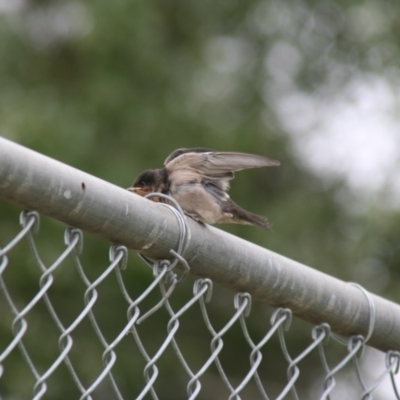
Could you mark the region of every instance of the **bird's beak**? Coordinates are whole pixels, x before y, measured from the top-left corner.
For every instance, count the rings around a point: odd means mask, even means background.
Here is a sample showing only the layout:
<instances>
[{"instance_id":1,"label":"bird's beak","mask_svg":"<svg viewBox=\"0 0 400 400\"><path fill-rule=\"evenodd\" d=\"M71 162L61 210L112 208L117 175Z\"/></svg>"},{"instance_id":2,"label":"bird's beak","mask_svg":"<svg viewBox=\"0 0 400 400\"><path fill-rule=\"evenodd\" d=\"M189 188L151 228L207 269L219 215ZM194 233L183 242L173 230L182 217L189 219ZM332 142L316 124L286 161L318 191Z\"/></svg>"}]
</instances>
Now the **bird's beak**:
<instances>
[{"instance_id":1,"label":"bird's beak","mask_svg":"<svg viewBox=\"0 0 400 400\"><path fill-rule=\"evenodd\" d=\"M139 195L143 197L149 194L154 192L151 187L131 187L127 189L129 191ZM152 197L151 200L157 202L161 200L157 197Z\"/></svg>"},{"instance_id":2,"label":"bird's beak","mask_svg":"<svg viewBox=\"0 0 400 400\"><path fill-rule=\"evenodd\" d=\"M129 191L135 193L143 197L151 193L154 193L151 187L131 187L126 189ZM162 198L158 197L154 197L154 196L150 198L151 201L156 202L160 202Z\"/></svg>"},{"instance_id":3,"label":"bird's beak","mask_svg":"<svg viewBox=\"0 0 400 400\"><path fill-rule=\"evenodd\" d=\"M146 196L149 192L146 188L136 187L131 187L126 189L129 191L135 193L141 196Z\"/></svg>"}]
</instances>

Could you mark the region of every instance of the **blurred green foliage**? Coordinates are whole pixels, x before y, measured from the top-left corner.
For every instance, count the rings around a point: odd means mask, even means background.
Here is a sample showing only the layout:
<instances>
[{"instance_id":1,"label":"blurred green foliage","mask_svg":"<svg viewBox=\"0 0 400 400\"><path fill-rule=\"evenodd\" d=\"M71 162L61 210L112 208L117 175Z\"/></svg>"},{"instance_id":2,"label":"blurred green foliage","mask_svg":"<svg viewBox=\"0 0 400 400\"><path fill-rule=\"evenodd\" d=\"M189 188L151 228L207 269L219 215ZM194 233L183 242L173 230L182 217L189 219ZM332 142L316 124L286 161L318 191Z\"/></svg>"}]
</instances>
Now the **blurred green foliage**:
<instances>
[{"instance_id":1,"label":"blurred green foliage","mask_svg":"<svg viewBox=\"0 0 400 400\"><path fill-rule=\"evenodd\" d=\"M334 96L357 70L384 75L391 69L399 49L400 26L398 19L400 3L392 1L300 1L296 2L252 0L245 2L218 0L201 2L192 0L114 1L95 0L91 2L43 0L0 1L0 131L1 135L122 187L127 187L141 170L160 166L167 155L176 148L196 146L263 154L282 161L281 168L240 172L232 185L231 196L245 208L270 218L275 230L271 235L252 227L228 226L221 228L344 280L359 282L368 289L399 302L398 286L400 277L399 212L372 207L355 215L338 200L338 194L349 190L342 180L326 182L304 166L293 153L292 138L286 131L274 108L275 100L288 89L279 73L291 73L290 79L301 89L311 94L326 84L337 70L335 83L327 94ZM37 292L38 280L30 255L26 249L16 253L6 276L21 307ZM76 311L82 308L84 288L76 288L76 275L71 265L64 269L51 293L67 321L72 321ZM125 317L125 306L116 286L103 288L106 297L114 302L102 305L98 314L107 340L112 340L121 328ZM102 365L98 355L100 345L91 342L90 326L82 327L77 356L85 354L79 369L90 382ZM50 263L64 249L60 224L43 218L38 242L46 262ZM181 335L182 346L192 353L194 364L207 352L209 340L199 315L193 314L188 325L196 327ZM92 280L107 266L107 245L87 236L82 259ZM1 202L0 211L0 245L4 245L17 231L18 207ZM183 372L168 359L162 361L167 367L157 383L169 399L184 398L186 393L176 393L176 387L166 390L171 381L179 381ZM119 369L130 368L136 380L125 376L124 391L131 393L142 386L144 361L132 370L131 354L120 354ZM12 359L4 388L7 397L20 382L32 381L27 371ZM126 274L127 279L139 292L151 282L151 272L137 262ZM79 393L69 393L65 371L59 371L48 398L61 399L77 397ZM285 365L276 342L270 350L281 368L264 367L269 381L285 382ZM290 350L296 355L309 340L309 325L289 335ZM269 310L254 304L254 311L263 316L249 325L254 335L261 335L267 330ZM33 335L53 329L42 316L44 309L37 309L32 319ZM214 398L221 388L215 385L215 370L206 380L204 398ZM210 313L217 323L232 314L232 308L216 306ZM149 323L154 349L165 336L155 321ZM276 61L272 56L278 45L283 43L290 49L288 58ZM9 314L0 324L0 340L9 339L11 318ZM54 353L37 352L38 362L47 365ZM224 356L234 375L239 368L228 351ZM191 295L190 278L176 298ZM307 368L304 387L308 387L313 376L312 368ZM238 343L231 355L243 350ZM265 317L265 325L260 329L259 320ZM227 301L217 295L215 303ZM241 343L240 334L233 342Z\"/></svg>"}]
</instances>

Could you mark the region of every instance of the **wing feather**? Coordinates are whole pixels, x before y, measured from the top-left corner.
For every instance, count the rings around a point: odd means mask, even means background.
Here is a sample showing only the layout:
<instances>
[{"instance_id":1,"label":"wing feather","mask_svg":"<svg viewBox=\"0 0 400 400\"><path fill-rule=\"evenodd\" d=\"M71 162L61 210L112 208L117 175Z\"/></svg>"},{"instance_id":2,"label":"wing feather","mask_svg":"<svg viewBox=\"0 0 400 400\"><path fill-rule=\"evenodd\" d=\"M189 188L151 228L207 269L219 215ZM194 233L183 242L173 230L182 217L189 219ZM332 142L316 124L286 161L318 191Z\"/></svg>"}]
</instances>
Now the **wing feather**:
<instances>
[{"instance_id":1,"label":"wing feather","mask_svg":"<svg viewBox=\"0 0 400 400\"><path fill-rule=\"evenodd\" d=\"M213 152L213 150L208 148L180 148L171 153L164 162L164 166L165 166L174 159L183 154L188 153L209 153Z\"/></svg>"}]
</instances>

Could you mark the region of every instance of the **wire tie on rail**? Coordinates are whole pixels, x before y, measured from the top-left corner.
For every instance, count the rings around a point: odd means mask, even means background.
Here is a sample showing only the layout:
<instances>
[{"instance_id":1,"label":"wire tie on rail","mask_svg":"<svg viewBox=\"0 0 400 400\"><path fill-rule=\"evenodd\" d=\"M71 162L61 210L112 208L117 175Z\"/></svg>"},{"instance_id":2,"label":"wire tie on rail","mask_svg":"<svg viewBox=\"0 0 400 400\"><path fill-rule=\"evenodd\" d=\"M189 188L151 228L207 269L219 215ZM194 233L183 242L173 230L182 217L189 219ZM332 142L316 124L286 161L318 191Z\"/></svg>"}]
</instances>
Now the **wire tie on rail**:
<instances>
[{"instance_id":1,"label":"wire tie on rail","mask_svg":"<svg viewBox=\"0 0 400 400\"><path fill-rule=\"evenodd\" d=\"M375 304L372 298L371 294L365 288L358 284L353 282L348 282L348 284L357 288L362 291L368 302L369 308L369 317L368 332L365 338L361 335L354 335L358 340L362 340L364 345L369 341L374 331L376 320L376 311ZM348 340L344 339L342 336L335 334L331 331L331 337L335 339L338 342L344 345L348 345ZM361 351L358 358L361 358L363 351Z\"/></svg>"},{"instance_id":2,"label":"wire tie on rail","mask_svg":"<svg viewBox=\"0 0 400 400\"><path fill-rule=\"evenodd\" d=\"M171 197L161 193L149 193L145 198L157 197L166 200L171 204L160 202L161 205L171 210L174 214L178 221L179 227L179 240L177 250L170 249L170 254L174 257L174 261L172 263L168 260L159 260L153 261L140 254L139 255L149 266L153 268L153 274L156 277L165 270L165 266L167 266L165 281L169 286L162 298L157 304L137 320L137 325L141 323L164 305L167 300L171 295L177 286L185 280L190 271L190 267L182 254L184 253L188 242L189 232L190 232L184 212L177 201ZM184 270L181 277L178 279L176 274L172 272L172 271L179 262L182 265Z\"/></svg>"},{"instance_id":3,"label":"wire tie on rail","mask_svg":"<svg viewBox=\"0 0 400 400\"><path fill-rule=\"evenodd\" d=\"M163 206L166 207L172 211L177 219L180 228L179 235L179 239L178 246L177 250L170 249L170 253L174 256L174 260L167 270L171 271L179 262L183 265L185 271L184 274L184 278L189 273L190 269L188 263L184 259L182 254L183 254L185 250L190 236L190 232L184 212L179 204L176 200L169 196L164 194L155 192L156 193L151 193L145 196L145 198L149 198L156 197L166 200L172 204L172 205L162 202L159 203ZM139 254L142 259L150 266L153 268L154 262L145 256ZM184 280L180 279L180 283Z\"/></svg>"}]
</instances>

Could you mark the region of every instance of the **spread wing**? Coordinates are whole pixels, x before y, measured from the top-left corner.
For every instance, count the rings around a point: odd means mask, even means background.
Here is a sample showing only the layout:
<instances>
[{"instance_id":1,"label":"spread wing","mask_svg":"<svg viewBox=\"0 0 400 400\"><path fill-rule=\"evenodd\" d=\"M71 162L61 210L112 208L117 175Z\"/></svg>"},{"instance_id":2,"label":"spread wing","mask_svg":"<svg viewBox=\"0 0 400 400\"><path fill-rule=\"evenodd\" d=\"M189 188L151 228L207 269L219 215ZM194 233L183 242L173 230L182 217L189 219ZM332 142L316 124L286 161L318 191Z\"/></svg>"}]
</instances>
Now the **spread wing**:
<instances>
[{"instance_id":1,"label":"spread wing","mask_svg":"<svg viewBox=\"0 0 400 400\"><path fill-rule=\"evenodd\" d=\"M169 173L179 169L191 169L210 178L233 178L233 172L250 168L257 168L269 166L277 166L281 164L278 161L265 157L243 153L229 152L216 152L206 149L179 149L172 153L166 160L164 164Z\"/></svg>"},{"instance_id":2,"label":"spread wing","mask_svg":"<svg viewBox=\"0 0 400 400\"><path fill-rule=\"evenodd\" d=\"M188 174L192 177L184 181L192 183L195 182L201 183L206 190L216 197L226 198L225 192L229 190L229 181L234 178L234 172L249 168L257 168L269 166L277 166L281 164L278 161L260 156L243 153L229 152L216 152L208 149L200 148L195 148L191 149L178 149L168 156L164 164L170 176L178 179L183 184L182 178Z\"/></svg>"}]
</instances>

